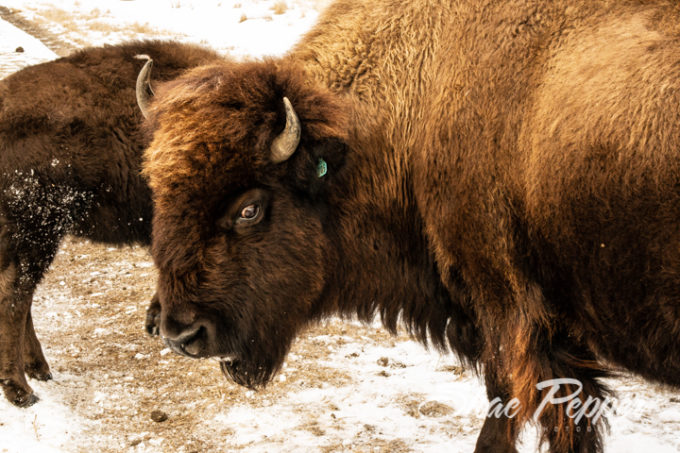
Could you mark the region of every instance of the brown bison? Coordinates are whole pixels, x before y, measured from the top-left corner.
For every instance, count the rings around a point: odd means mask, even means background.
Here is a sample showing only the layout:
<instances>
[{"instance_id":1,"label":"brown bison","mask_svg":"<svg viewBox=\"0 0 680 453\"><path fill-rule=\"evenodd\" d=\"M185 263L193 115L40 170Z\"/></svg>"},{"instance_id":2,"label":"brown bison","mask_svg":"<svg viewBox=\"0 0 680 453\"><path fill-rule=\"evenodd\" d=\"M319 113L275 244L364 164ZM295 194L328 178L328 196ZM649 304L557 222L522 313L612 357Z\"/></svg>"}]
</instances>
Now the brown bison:
<instances>
[{"instance_id":1,"label":"brown bison","mask_svg":"<svg viewBox=\"0 0 680 453\"><path fill-rule=\"evenodd\" d=\"M26 68L0 81L0 382L7 398L16 405L28 406L37 400L26 380L24 373L35 379L48 380L51 375L34 330L30 311L33 292L52 261L62 238L69 234L111 244L150 243L151 208L150 191L140 172L142 153L148 142L140 128L141 118L135 98L135 81L143 62L134 56L147 53L154 59L160 80L177 77L182 71L218 58L214 52L194 46L170 42L149 41L87 49L54 61Z\"/></svg>"},{"instance_id":2,"label":"brown bison","mask_svg":"<svg viewBox=\"0 0 680 453\"><path fill-rule=\"evenodd\" d=\"M664 383L680 386L680 25L680 6L670 1L543 0L460 0L407 2L339 0L328 8L314 29L283 59L238 63L225 62L195 69L161 87L147 112L154 137L144 160L154 199L152 254L160 271L161 334L174 350L190 357L219 357L225 374L247 387L265 384L282 363L293 338L308 322L337 313L370 319L377 313L391 332L401 320L417 339L457 353L484 373L489 399L509 404L510 411L488 417L477 442L477 452L515 452L515 440L524 423L535 417L552 452L601 452L603 423L593 409L607 399L602 380L612 364Z\"/></svg>"}]
</instances>

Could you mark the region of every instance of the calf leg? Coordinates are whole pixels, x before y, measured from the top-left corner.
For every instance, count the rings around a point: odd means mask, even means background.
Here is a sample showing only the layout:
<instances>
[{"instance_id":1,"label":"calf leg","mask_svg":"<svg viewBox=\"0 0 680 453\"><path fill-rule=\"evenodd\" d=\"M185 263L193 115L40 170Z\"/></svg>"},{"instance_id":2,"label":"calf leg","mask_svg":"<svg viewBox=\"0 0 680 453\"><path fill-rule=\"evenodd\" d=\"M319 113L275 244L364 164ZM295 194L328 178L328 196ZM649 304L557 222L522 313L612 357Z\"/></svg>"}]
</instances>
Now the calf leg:
<instances>
[{"instance_id":1,"label":"calf leg","mask_svg":"<svg viewBox=\"0 0 680 453\"><path fill-rule=\"evenodd\" d=\"M9 264L0 274L0 384L8 400L18 406L24 407L32 405L37 399L27 382L24 373L24 363L23 356L25 332L27 323L27 317L30 310L30 299L18 297L15 290L15 284L17 272L15 264Z\"/></svg>"},{"instance_id":2,"label":"calf leg","mask_svg":"<svg viewBox=\"0 0 680 453\"><path fill-rule=\"evenodd\" d=\"M0 305L0 384L8 400L18 406L24 407L35 403L38 399L27 382L25 374L40 380L50 379L51 375L34 330L31 313L31 307L34 290L52 261L57 249L61 236L56 234L46 234L38 230L35 234L26 222L20 224L25 226L20 229L8 222L2 222L0 233L0 270Z\"/></svg>"},{"instance_id":3,"label":"calf leg","mask_svg":"<svg viewBox=\"0 0 680 453\"><path fill-rule=\"evenodd\" d=\"M30 377L37 380L46 381L52 379L52 375L44 355L40 344L35 333L30 309L27 318L24 340L24 348L23 353L25 369L26 374Z\"/></svg>"}]
</instances>

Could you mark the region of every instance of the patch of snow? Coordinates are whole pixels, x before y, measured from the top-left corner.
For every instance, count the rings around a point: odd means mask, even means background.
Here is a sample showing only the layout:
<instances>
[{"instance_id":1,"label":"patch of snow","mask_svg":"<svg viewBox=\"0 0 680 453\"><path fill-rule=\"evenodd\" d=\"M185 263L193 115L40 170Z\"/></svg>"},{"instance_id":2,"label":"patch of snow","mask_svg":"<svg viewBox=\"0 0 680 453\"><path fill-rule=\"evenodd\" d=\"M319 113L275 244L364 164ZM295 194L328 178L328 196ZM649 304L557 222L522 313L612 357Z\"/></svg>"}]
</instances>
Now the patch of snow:
<instances>
[{"instance_id":1,"label":"patch of snow","mask_svg":"<svg viewBox=\"0 0 680 453\"><path fill-rule=\"evenodd\" d=\"M0 453L55 453L68 451L89 422L81 418L70 409L61 399L59 384L62 380L69 379L69 376L56 374L53 381L47 383L31 381L31 385L39 396L41 400L31 408L18 408L12 405L3 398L0 398Z\"/></svg>"},{"instance_id":2,"label":"patch of snow","mask_svg":"<svg viewBox=\"0 0 680 453\"><path fill-rule=\"evenodd\" d=\"M2 3L7 7L20 9L28 15L39 16L42 10L59 10L81 18L82 24L75 20L72 27L89 30L88 22L95 21L102 24L98 29L83 32L89 44L96 45L118 42L130 37L126 30L138 30L145 34L154 34L160 37L209 45L233 57L258 57L283 54L315 23L322 5L329 3L323 0L297 0L282 2L267 0L234 1L214 0L191 0L119 1L103 3L97 0L6 0ZM63 36L68 30L56 23L52 31ZM277 2L285 5L281 11L276 9Z\"/></svg>"},{"instance_id":3,"label":"patch of snow","mask_svg":"<svg viewBox=\"0 0 680 453\"><path fill-rule=\"evenodd\" d=\"M646 435L642 433L637 433L633 432L620 437L614 436L608 438L605 444L605 453L638 453L642 452L665 453L678 453L678 447L670 445L652 436Z\"/></svg>"},{"instance_id":4,"label":"patch of snow","mask_svg":"<svg viewBox=\"0 0 680 453\"><path fill-rule=\"evenodd\" d=\"M5 21L0 20L0 57L0 78L29 65L40 63L44 61L54 59L57 55L47 48L42 42ZM16 52L20 48L24 50L21 52Z\"/></svg>"}]
</instances>

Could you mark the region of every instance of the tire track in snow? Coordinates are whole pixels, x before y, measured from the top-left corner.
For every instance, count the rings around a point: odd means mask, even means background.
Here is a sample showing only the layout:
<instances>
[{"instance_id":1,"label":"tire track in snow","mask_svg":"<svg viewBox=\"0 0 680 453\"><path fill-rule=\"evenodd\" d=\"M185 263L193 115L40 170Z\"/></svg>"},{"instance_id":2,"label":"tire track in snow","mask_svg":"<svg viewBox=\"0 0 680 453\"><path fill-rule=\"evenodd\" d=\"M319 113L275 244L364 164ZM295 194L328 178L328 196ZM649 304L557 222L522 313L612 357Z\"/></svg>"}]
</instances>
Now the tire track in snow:
<instances>
[{"instance_id":1,"label":"tire track in snow","mask_svg":"<svg viewBox=\"0 0 680 453\"><path fill-rule=\"evenodd\" d=\"M28 20L21 16L19 12L0 5L0 18L6 21L42 42L45 46L59 56L65 56L76 50L76 47L63 41L56 35L38 25L33 22Z\"/></svg>"}]
</instances>

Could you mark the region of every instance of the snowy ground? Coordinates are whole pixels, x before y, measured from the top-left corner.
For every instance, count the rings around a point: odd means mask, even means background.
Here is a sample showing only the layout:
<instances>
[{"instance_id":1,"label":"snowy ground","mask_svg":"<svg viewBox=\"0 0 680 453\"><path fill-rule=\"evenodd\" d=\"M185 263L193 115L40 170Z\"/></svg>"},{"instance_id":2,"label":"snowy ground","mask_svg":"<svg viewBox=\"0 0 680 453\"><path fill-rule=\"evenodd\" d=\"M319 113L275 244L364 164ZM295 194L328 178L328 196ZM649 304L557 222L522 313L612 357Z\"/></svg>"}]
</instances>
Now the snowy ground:
<instances>
[{"instance_id":1,"label":"snowy ground","mask_svg":"<svg viewBox=\"0 0 680 453\"><path fill-rule=\"evenodd\" d=\"M20 11L22 16L58 35L65 42L77 47L118 42L122 40L148 36L168 38L208 45L234 57L271 55L283 53L314 23L320 11L330 0L149 0L118 1L77 0L73 1L43 0L3 0L0 5Z\"/></svg>"},{"instance_id":2,"label":"snowy ground","mask_svg":"<svg viewBox=\"0 0 680 453\"><path fill-rule=\"evenodd\" d=\"M59 452L187 452L224 451L471 452L488 406L482 384L470 371L461 368L454 358L427 351L404 336L393 338L378 327L332 319L304 334L295 345L283 371L268 388L256 394L227 382L212 361L193 361L168 353L157 339L147 337L142 329L145 307L153 292L155 273L147 250L140 248L108 248L84 241L69 240L61 249L54 266L36 295L33 311L36 328L56 379L48 383L30 381L42 401L28 409L17 409L0 397L0 453ZM197 0L114 1L0 0L2 17L23 19L36 26L30 30L51 48L0 19L0 78L24 66L65 54L67 49L145 37L163 37L207 44L234 58L281 54L311 26L327 0L241 0L231 1ZM626 377L609 381L619 394L611 420L612 432L607 441L607 452L680 452L680 392L647 384L636 378ZM535 431L528 428L522 452L537 451Z\"/></svg>"},{"instance_id":3,"label":"snowy ground","mask_svg":"<svg viewBox=\"0 0 680 453\"><path fill-rule=\"evenodd\" d=\"M45 46L42 42L7 22L0 20L0 78L24 66L39 63L56 57L56 54Z\"/></svg>"}]
</instances>

